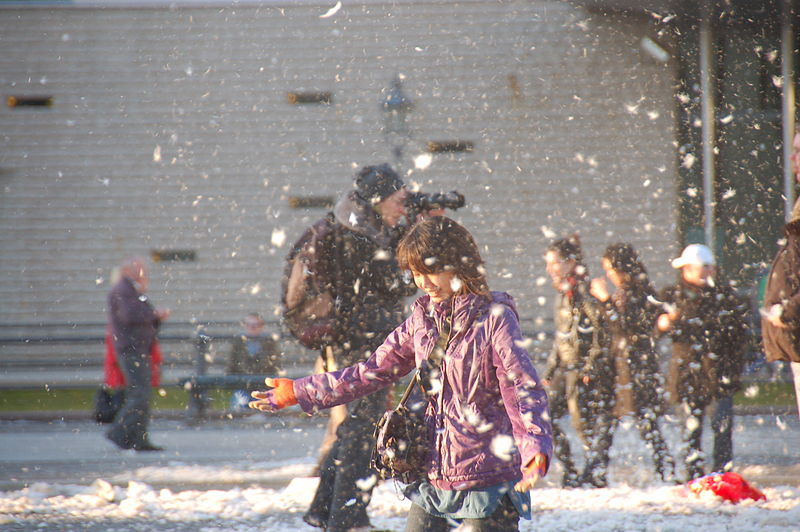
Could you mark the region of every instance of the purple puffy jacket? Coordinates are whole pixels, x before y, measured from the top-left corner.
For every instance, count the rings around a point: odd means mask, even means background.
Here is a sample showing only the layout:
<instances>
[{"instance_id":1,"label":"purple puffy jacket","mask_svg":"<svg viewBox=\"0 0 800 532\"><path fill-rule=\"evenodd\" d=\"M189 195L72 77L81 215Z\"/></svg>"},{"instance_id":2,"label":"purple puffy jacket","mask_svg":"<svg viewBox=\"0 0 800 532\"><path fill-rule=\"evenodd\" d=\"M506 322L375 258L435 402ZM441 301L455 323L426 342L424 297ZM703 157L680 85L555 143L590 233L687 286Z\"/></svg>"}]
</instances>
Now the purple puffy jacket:
<instances>
[{"instance_id":1,"label":"purple puffy jacket","mask_svg":"<svg viewBox=\"0 0 800 532\"><path fill-rule=\"evenodd\" d=\"M426 416L431 449L428 477L433 485L442 489L461 490L484 487L522 478L522 464L528 464L536 453L544 453L550 462L552 451L551 429L546 395L523 344L516 310L511 295L494 291L490 299L475 295L457 296L454 303L452 334L442 366L444 379L441 411L436 401L429 401ZM294 392L302 409L308 413L346 403L385 387L405 376L430 355L438 337L438 328L451 301L435 306L426 295L413 303L411 315L393 331L368 360L338 371L309 376L294 381Z\"/></svg>"}]
</instances>

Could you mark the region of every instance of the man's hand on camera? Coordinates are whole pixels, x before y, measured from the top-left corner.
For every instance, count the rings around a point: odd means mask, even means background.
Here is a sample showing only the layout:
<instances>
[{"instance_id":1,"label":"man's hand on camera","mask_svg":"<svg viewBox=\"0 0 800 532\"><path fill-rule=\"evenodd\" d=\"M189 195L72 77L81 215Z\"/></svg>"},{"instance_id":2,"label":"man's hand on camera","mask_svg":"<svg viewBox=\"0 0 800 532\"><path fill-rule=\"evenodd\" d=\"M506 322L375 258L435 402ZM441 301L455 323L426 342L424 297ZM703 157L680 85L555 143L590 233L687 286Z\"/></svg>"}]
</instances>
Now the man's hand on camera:
<instances>
[{"instance_id":1,"label":"man's hand on camera","mask_svg":"<svg viewBox=\"0 0 800 532\"><path fill-rule=\"evenodd\" d=\"M436 208L438 209L433 209L426 211L420 212L417 217L414 223L418 222L424 219L436 216L441 216L445 215L445 208Z\"/></svg>"}]
</instances>

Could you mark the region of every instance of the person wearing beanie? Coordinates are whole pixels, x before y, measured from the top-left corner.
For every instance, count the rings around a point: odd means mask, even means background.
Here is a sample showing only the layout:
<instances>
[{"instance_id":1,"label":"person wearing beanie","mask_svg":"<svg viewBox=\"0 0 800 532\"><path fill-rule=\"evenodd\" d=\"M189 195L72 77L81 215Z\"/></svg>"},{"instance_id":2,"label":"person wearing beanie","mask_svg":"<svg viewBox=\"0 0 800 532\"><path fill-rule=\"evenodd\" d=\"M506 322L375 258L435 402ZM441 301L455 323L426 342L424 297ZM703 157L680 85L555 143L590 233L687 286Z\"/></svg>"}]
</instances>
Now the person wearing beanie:
<instances>
[{"instance_id":1,"label":"person wearing beanie","mask_svg":"<svg viewBox=\"0 0 800 532\"><path fill-rule=\"evenodd\" d=\"M353 365L364 360L403 319L403 299L416 291L412 281L399 268L395 255L396 247L407 225L401 223L406 215L405 202L407 193L403 180L387 163L362 167L356 174L352 189L343 194L335 205L332 214L334 222L330 237L324 240L324 249L317 251L330 274L329 291L334 298L338 338L335 344L323 348L324 370L329 371ZM370 466L373 428L389 404L388 390L383 389L346 404L347 414L335 430L336 438L320 462L320 481L310 506L303 518L306 523L333 532L366 529L370 526L367 510L374 483L365 481L373 476Z\"/></svg>"},{"instance_id":2,"label":"person wearing beanie","mask_svg":"<svg viewBox=\"0 0 800 532\"><path fill-rule=\"evenodd\" d=\"M397 173L387 163L375 166L365 166L357 173L354 185L358 197L372 205L377 205L390 196L403 189L405 185L403 181Z\"/></svg>"},{"instance_id":3,"label":"person wearing beanie","mask_svg":"<svg viewBox=\"0 0 800 532\"><path fill-rule=\"evenodd\" d=\"M732 424L733 420L733 395L741 386L741 376L751 335L749 326L747 300L737 295L732 286L717 275L716 261L711 250L703 244L689 244L671 264L678 272L678 283L663 290L660 296L663 311L657 319L657 328L660 333L669 335L672 341L672 353L668 376L668 389L672 402L679 405L685 417L683 436L685 445L684 454L687 482L704 475L704 456L701 445L705 411L710 407L713 412L711 423L714 435L712 472L730 471L733 462Z\"/></svg>"}]
</instances>

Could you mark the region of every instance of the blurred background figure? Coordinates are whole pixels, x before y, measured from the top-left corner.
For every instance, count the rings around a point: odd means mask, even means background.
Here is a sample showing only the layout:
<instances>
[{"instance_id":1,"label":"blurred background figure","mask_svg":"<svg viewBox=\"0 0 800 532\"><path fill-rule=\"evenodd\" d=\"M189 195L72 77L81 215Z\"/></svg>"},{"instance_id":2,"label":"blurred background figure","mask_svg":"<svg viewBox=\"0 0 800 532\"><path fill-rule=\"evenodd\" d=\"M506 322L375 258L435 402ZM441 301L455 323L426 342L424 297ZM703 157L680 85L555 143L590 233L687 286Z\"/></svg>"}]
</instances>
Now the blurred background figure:
<instances>
[{"instance_id":1,"label":"blurred background figure","mask_svg":"<svg viewBox=\"0 0 800 532\"><path fill-rule=\"evenodd\" d=\"M149 287L149 278L145 260L141 258L133 258L125 261L120 267L120 280L112 286L108 296L107 309L116 360L124 378L125 386L124 402L106 434L107 438L121 448L142 451L159 451L164 449L150 442L148 430L152 395L151 350L161 323L170 314L168 309L154 309L146 294Z\"/></svg>"},{"instance_id":2,"label":"blurred background figure","mask_svg":"<svg viewBox=\"0 0 800 532\"><path fill-rule=\"evenodd\" d=\"M241 323L242 331L232 340L227 370L228 375L245 374L251 375L278 376L282 370L281 363L281 354L277 341L266 331L264 319L258 312L251 312L245 316ZM231 397L231 411L247 411L250 398L250 392L254 390L235 390Z\"/></svg>"},{"instance_id":3,"label":"blurred background figure","mask_svg":"<svg viewBox=\"0 0 800 532\"><path fill-rule=\"evenodd\" d=\"M789 363L792 371L798 410L800 415L800 197L793 206L789 221L783 230L786 241L774 258L770 270L764 295L764 306L761 310L762 318L761 322L764 348L768 362L780 361ZM791 152L791 159L796 181L800 184L800 132L795 130Z\"/></svg>"},{"instance_id":4,"label":"blurred background figure","mask_svg":"<svg viewBox=\"0 0 800 532\"><path fill-rule=\"evenodd\" d=\"M620 418L626 415L632 416L643 440L651 450L656 472L662 480L670 482L674 480L674 463L659 425L659 420L665 409L662 399L665 389L655 349L654 338L656 314L657 310L654 289L644 266L633 247L626 243L617 243L607 247L602 259L602 265L608 278L616 289L612 297L603 278L592 279L590 291L600 301L605 303L606 319L611 335L611 352L615 374L615 391L616 395L614 429ZM611 445L612 437L607 444Z\"/></svg>"},{"instance_id":5,"label":"blurred background figure","mask_svg":"<svg viewBox=\"0 0 800 532\"><path fill-rule=\"evenodd\" d=\"M683 430L685 467L688 481L704 475L704 457L701 446L705 410L713 406L712 427L714 434L713 457L713 472L728 471L732 466L733 453L732 434L733 408L733 395L741 386L741 376L750 342L748 319L748 301L738 296L731 285L717 275L716 262L711 250L703 244L691 244L685 248L681 256L672 261L672 266L679 270L677 284L664 288L660 297L664 311L657 319L658 332L668 334L672 341L672 355L669 366L668 385L671 400L680 404L685 418Z\"/></svg>"},{"instance_id":6,"label":"blurred background figure","mask_svg":"<svg viewBox=\"0 0 800 532\"><path fill-rule=\"evenodd\" d=\"M613 372L609 371L607 336L602 320L603 314L602 305L589 293L588 271L584 263L579 239L576 235L554 241L548 246L545 257L546 269L558 294L554 310L555 331L553 345L542 379L548 391L555 452L564 469L562 487L577 487L584 483L596 487L605 487L607 483L605 468L609 459L601 455L608 447L607 441L612 426L611 411L613 404ZM587 451L583 474L577 474L568 439L557 420L568 414Z\"/></svg>"}]
</instances>

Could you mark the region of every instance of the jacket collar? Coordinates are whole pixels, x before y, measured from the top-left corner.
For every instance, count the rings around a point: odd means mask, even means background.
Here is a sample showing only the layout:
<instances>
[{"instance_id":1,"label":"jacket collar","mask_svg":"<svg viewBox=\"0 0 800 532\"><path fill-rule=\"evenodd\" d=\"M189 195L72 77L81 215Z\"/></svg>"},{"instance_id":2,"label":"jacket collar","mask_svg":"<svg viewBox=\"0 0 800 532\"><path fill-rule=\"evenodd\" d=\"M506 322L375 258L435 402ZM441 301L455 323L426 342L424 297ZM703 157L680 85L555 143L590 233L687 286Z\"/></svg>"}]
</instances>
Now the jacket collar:
<instances>
[{"instance_id":1,"label":"jacket collar","mask_svg":"<svg viewBox=\"0 0 800 532\"><path fill-rule=\"evenodd\" d=\"M342 196L336 204L333 211L336 221L346 228L371 240L383 248L389 248L396 233L384 224L372 205L359 197L353 190Z\"/></svg>"},{"instance_id":2,"label":"jacket collar","mask_svg":"<svg viewBox=\"0 0 800 532\"><path fill-rule=\"evenodd\" d=\"M457 296L450 300L439 303L433 303L427 295L423 296L418 300L424 310L425 315L430 319L440 328L447 315L452 311L452 330L454 335L459 331L466 330L474 322L484 319L490 310L496 305L505 305L518 315L513 298L509 294L502 292L492 292L489 298L472 294Z\"/></svg>"},{"instance_id":3,"label":"jacket collar","mask_svg":"<svg viewBox=\"0 0 800 532\"><path fill-rule=\"evenodd\" d=\"M784 232L786 236L796 236L800 235L800 219L794 220L788 223L784 226Z\"/></svg>"}]
</instances>

